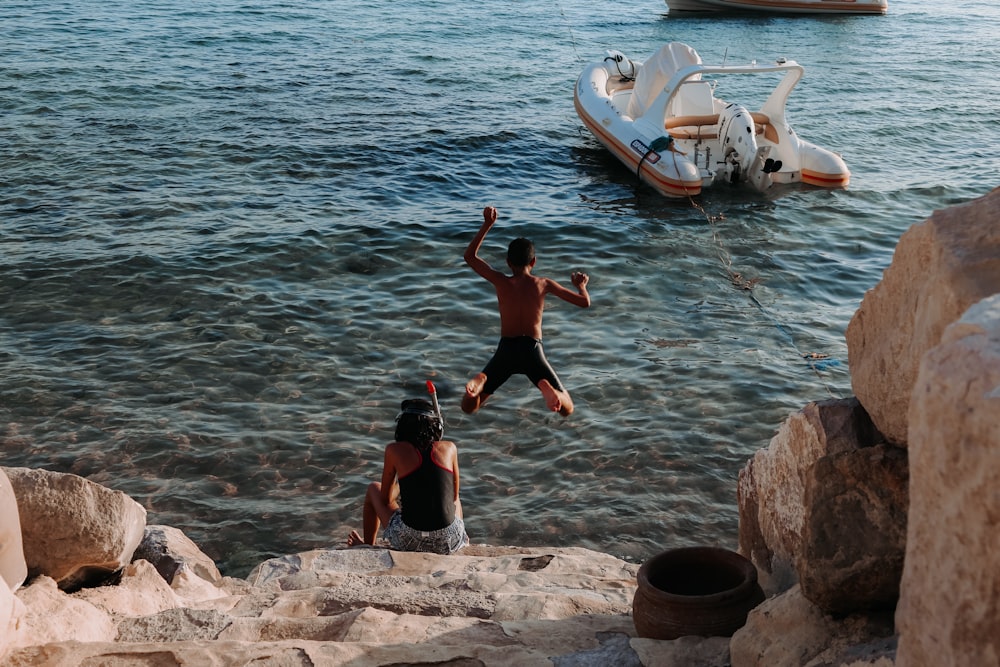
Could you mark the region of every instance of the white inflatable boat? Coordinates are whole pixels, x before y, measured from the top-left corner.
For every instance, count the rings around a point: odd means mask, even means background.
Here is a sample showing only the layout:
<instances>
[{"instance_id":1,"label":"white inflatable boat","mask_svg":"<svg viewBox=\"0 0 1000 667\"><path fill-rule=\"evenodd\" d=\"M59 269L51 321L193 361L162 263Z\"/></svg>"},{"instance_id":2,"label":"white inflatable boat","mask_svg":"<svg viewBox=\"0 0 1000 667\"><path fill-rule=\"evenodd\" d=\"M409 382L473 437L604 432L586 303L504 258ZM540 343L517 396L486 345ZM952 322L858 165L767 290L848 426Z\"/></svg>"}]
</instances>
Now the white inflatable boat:
<instances>
[{"instance_id":1,"label":"white inflatable boat","mask_svg":"<svg viewBox=\"0 0 1000 667\"><path fill-rule=\"evenodd\" d=\"M799 138L785 120L785 107L788 96L803 75L803 68L793 61L780 60L773 64L706 66L692 47L672 41L644 62L633 62L618 51L609 51L605 60L586 66L577 83L573 100L579 117L599 141L642 180L667 197L697 196L703 188L717 183L748 184L763 192L776 183L800 183L841 189L849 184L850 172L840 155ZM785 72L760 109L752 112L739 104L714 97L716 85L727 75L746 75Z\"/></svg>"}]
</instances>

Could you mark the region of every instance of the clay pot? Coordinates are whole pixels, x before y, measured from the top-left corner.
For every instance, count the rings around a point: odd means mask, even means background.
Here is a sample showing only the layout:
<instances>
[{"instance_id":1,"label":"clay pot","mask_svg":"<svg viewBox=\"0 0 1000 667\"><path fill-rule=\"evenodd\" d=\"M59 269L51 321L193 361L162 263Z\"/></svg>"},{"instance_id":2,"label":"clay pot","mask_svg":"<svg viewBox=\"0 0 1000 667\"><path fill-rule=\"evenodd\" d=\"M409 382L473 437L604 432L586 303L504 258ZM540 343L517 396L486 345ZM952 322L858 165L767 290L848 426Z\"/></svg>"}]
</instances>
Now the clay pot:
<instances>
[{"instance_id":1,"label":"clay pot","mask_svg":"<svg viewBox=\"0 0 1000 667\"><path fill-rule=\"evenodd\" d=\"M633 620L639 637L657 639L675 639L682 636L730 636L745 624L748 612L766 598L757 580L757 571L752 562L737 553L716 547L688 547L665 551L644 562L637 574L637 589L633 599Z\"/></svg>"}]
</instances>

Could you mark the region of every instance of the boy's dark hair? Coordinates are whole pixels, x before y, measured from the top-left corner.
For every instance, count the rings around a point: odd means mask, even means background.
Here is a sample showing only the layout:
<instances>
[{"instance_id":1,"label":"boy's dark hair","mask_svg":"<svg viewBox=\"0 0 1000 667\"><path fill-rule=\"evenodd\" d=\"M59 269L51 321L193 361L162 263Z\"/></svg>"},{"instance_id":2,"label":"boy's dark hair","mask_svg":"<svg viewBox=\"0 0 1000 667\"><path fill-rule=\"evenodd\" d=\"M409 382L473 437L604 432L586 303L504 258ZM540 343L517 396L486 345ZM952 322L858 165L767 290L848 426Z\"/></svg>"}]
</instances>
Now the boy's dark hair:
<instances>
[{"instance_id":1,"label":"boy's dark hair","mask_svg":"<svg viewBox=\"0 0 1000 667\"><path fill-rule=\"evenodd\" d=\"M410 399L402 401L400 414L396 418L395 440L409 442L419 449L425 450L429 448L432 443L440 439L443 434L443 425L431 403L422 399Z\"/></svg>"},{"instance_id":2,"label":"boy's dark hair","mask_svg":"<svg viewBox=\"0 0 1000 667\"><path fill-rule=\"evenodd\" d=\"M516 238L508 245L507 261L510 266L515 267L522 267L530 265L535 258L535 251L534 244L529 240L525 238Z\"/></svg>"}]
</instances>

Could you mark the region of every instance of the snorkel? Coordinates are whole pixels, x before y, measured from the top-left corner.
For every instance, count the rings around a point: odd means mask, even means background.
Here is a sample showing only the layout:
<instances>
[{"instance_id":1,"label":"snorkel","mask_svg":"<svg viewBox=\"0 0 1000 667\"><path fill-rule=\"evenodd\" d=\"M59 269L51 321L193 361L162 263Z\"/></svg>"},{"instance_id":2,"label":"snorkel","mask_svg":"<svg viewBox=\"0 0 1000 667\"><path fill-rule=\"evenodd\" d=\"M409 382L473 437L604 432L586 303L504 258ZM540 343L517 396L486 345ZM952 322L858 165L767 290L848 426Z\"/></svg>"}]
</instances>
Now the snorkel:
<instances>
[{"instance_id":1,"label":"snorkel","mask_svg":"<svg viewBox=\"0 0 1000 667\"><path fill-rule=\"evenodd\" d=\"M416 398L403 400L396 418L396 440L404 440L415 443L426 439L427 444L442 438L444 430L444 423L443 418L436 394L436 390L431 382L427 382L428 391L431 395L431 401ZM416 418L424 418L423 422Z\"/></svg>"},{"instance_id":2,"label":"snorkel","mask_svg":"<svg viewBox=\"0 0 1000 667\"><path fill-rule=\"evenodd\" d=\"M426 381L427 390L431 397L433 407L441 427L441 437L443 437L444 430L443 429L443 420L435 386L430 380Z\"/></svg>"}]
</instances>

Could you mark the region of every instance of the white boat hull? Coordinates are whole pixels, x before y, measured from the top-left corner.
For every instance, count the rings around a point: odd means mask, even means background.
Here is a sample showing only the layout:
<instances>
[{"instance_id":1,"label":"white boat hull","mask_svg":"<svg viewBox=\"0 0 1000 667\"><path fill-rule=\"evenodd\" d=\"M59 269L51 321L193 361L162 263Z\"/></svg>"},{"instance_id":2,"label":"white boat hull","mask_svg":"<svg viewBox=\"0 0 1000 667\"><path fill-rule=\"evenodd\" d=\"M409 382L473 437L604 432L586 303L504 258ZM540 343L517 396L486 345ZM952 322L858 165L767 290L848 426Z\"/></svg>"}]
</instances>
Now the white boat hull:
<instances>
[{"instance_id":1,"label":"white boat hull","mask_svg":"<svg viewBox=\"0 0 1000 667\"><path fill-rule=\"evenodd\" d=\"M737 11L756 11L778 13L826 14L850 14L879 15L887 13L887 0L665 0L670 12L714 12Z\"/></svg>"},{"instance_id":2,"label":"white boat hull","mask_svg":"<svg viewBox=\"0 0 1000 667\"><path fill-rule=\"evenodd\" d=\"M803 183L824 187L842 188L848 186L851 174L840 155L799 138L785 121L785 102L802 74L802 67L791 61L771 65L705 66L693 49L680 43L669 43L644 63L635 63L617 51L609 51L608 58L585 67L574 90L574 103L578 116L599 142L642 181L667 197L688 197L700 194L703 188L719 183L747 184L763 192L776 183ZM722 79L703 79L701 75L752 74L783 72L783 77L760 110L752 113L744 107L714 97L714 85Z\"/></svg>"},{"instance_id":3,"label":"white boat hull","mask_svg":"<svg viewBox=\"0 0 1000 667\"><path fill-rule=\"evenodd\" d=\"M702 189L703 178L696 166L689 161L672 159L651 148L654 142L662 135L645 132L628 117L624 117L609 99L605 99L598 91L608 83L609 74L603 66L592 66L587 68L577 82L574 98L574 105L580 118L596 138L629 169L641 179L663 195L670 197L681 197L699 195ZM675 156L668 151L668 156Z\"/></svg>"}]
</instances>

